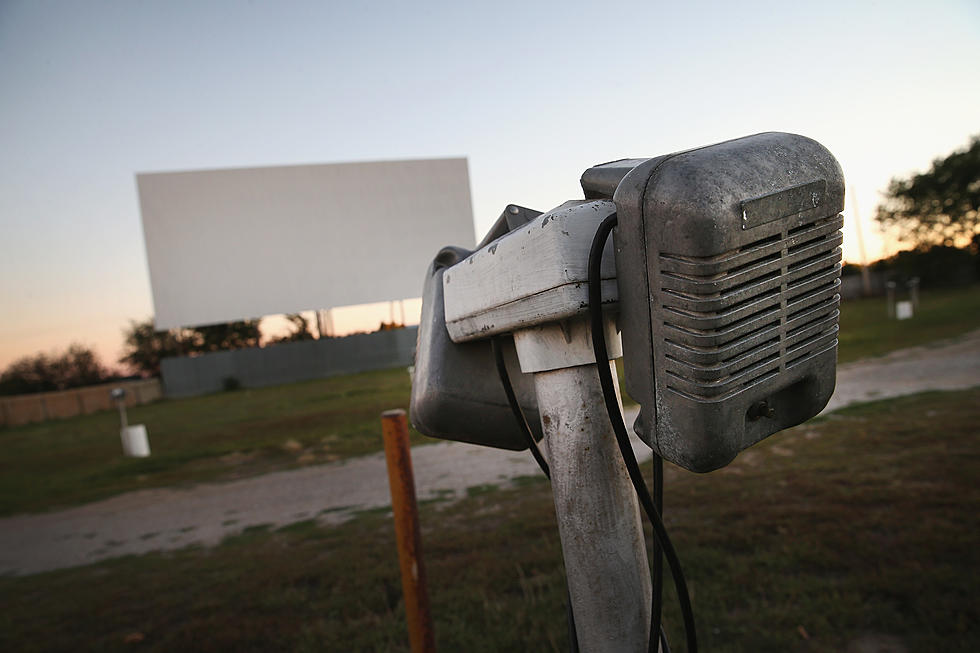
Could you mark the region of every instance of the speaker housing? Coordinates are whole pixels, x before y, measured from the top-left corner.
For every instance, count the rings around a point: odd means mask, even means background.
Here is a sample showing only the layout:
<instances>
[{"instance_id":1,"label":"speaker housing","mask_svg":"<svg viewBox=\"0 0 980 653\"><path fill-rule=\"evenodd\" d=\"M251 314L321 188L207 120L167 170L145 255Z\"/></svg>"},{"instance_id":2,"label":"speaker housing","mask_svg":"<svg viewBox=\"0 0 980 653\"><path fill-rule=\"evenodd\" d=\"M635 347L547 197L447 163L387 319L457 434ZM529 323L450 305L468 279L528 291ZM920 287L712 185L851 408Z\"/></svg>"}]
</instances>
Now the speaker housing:
<instances>
[{"instance_id":1,"label":"speaker housing","mask_svg":"<svg viewBox=\"0 0 980 653\"><path fill-rule=\"evenodd\" d=\"M744 449L778 431L798 424L821 412L835 388L844 182L840 165L824 147L809 138L787 133L765 133L654 158L617 161L588 169L581 180L587 199L613 198L619 221L614 233L626 392L642 406L633 430L665 459L692 471L705 472L724 466Z\"/></svg>"},{"instance_id":2,"label":"speaker housing","mask_svg":"<svg viewBox=\"0 0 980 653\"><path fill-rule=\"evenodd\" d=\"M435 257L426 273L424 284L421 318L418 332L410 402L410 420L415 430L432 437L518 451L528 448L527 440L512 412L498 374L490 342L486 339L455 343L451 339L446 326L443 281L444 272L470 255L472 251L457 247L445 247ZM534 436L541 438L541 428L536 397L530 375L521 373L512 335L503 333L499 339L511 384ZM485 246L541 213L510 204L487 236Z\"/></svg>"}]
</instances>

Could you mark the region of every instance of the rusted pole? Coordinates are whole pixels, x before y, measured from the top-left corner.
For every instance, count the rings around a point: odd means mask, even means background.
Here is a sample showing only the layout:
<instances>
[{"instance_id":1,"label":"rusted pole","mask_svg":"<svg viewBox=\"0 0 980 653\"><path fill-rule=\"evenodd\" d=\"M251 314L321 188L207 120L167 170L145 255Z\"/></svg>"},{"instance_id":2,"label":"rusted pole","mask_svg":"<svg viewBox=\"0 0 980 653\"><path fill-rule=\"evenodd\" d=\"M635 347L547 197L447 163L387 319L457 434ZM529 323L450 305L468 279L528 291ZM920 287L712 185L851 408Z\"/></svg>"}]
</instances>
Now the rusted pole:
<instances>
[{"instance_id":1,"label":"rusted pole","mask_svg":"<svg viewBox=\"0 0 980 653\"><path fill-rule=\"evenodd\" d=\"M421 550L421 540L408 434L408 426L405 411L400 409L385 411L382 415L382 427L396 536L410 644L412 653L430 653L435 651L434 638Z\"/></svg>"}]
</instances>

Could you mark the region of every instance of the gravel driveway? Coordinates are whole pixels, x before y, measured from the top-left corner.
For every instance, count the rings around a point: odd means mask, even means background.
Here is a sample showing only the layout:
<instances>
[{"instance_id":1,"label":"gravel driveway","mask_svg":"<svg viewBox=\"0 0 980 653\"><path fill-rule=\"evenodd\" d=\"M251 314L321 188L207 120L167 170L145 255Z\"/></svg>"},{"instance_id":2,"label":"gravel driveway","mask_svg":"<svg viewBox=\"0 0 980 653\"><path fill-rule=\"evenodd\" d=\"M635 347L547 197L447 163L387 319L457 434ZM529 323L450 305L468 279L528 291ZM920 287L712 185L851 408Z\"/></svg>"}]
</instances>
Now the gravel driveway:
<instances>
[{"instance_id":1,"label":"gravel driveway","mask_svg":"<svg viewBox=\"0 0 980 653\"><path fill-rule=\"evenodd\" d=\"M111 557L180 548L192 544L212 545L248 527L264 524L276 527L314 518L323 523L339 523L359 511L388 505L390 501L383 453L337 463L269 474L260 477L177 490L165 489L141 491L62 511L0 519L0 575L21 575L85 564ZM885 357L839 366L837 390L826 410L833 410L852 403L897 396L933 389L950 390L980 385L980 330L954 340L895 352ZM516 477L540 474L530 455L448 442L413 448L414 469L419 499L449 499L466 496L467 489L490 484L509 486ZM637 454L649 456L649 449L636 442Z\"/></svg>"}]
</instances>

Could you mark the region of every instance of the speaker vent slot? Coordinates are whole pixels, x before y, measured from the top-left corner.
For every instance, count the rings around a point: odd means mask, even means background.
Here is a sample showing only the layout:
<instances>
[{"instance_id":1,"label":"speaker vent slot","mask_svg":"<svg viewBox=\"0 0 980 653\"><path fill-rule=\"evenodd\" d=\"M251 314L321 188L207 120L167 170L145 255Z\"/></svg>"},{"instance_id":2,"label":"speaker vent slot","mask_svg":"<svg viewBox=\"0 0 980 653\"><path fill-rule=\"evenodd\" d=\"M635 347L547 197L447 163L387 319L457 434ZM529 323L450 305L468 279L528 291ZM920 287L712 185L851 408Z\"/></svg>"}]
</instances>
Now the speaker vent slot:
<instances>
[{"instance_id":1,"label":"speaker vent slot","mask_svg":"<svg viewBox=\"0 0 980 653\"><path fill-rule=\"evenodd\" d=\"M838 328L842 215L823 218L720 254L704 258L665 253L660 254L660 299L665 340L665 379L668 389L699 400L719 400L800 364L835 345Z\"/></svg>"}]
</instances>

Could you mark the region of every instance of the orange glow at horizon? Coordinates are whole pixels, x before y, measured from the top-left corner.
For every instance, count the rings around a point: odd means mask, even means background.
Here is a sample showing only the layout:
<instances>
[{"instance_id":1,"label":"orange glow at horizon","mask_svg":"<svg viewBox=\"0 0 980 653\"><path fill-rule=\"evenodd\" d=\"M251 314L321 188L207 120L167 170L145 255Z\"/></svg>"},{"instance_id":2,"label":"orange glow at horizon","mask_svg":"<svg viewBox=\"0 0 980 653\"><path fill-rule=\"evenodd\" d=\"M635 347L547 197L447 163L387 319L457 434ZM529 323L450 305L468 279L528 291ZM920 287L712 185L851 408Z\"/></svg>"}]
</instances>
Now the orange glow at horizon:
<instances>
[{"instance_id":1,"label":"orange glow at horizon","mask_svg":"<svg viewBox=\"0 0 980 653\"><path fill-rule=\"evenodd\" d=\"M392 323L410 326L419 324L421 309L421 297L408 299L334 308L324 312L324 332L333 336L343 336L360 333L377 331L383 323ZM261 327L264 341L289 333L293 328L284 315L271 315L262 318ZM317 327L316 314L313 310L300 312L310 325L310 330L315 333Z\"/></svg>"}]
</instances>

